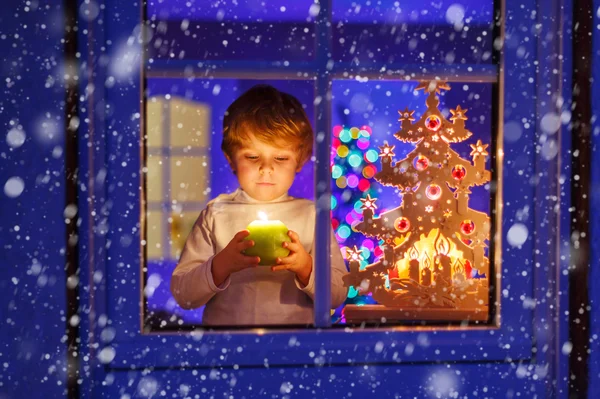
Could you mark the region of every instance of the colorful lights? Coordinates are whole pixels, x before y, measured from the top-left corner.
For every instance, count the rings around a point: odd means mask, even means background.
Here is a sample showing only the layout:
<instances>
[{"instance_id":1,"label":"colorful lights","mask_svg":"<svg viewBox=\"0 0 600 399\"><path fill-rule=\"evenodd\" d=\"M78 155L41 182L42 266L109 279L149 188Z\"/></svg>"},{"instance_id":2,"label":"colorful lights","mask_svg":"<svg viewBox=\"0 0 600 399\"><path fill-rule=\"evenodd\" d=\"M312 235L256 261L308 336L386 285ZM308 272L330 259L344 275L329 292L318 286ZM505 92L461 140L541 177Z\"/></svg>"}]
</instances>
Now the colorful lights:
<instances>
[{"instance_id":1,"label":"colorful lights","mask_svg":"<svg viewBox=\"0 0 600 399\"><path fill-rule=\"evenodd\" d=\"M337 165L334 165L332 168L332 177L335 179L337 179L342 176L343 172L344 172L341 166Z\"/></svg>"},{"instance_id":2,"label":"colorful lights","mask_svg":"<svg viewBox=\"0 0 600 399\"><path fill-rule=\"evenodd\" d=\"M362 160L361 156L356 153L353 153L349 156L348 161L348 162L351 166L356 168L360 166L362 162Z\"/></svg>"},{"instance_id":3,"label":"colorful lights","mask_svg":"<svg viewBox=\"0 0 600 399\"><path fill-rule=\"evenodd\" d=\"M361 179L358 184L358 187L361 192L366 192L370 187L371 186L368 180L364 179Z\"/></svg>"},{"instance_id":4,"label":"colorful lights","mask_svg":"<svg viewBox=\"0 0 600 399\"><path fill-rule=\"evenodd\" d=\"M365 150L370 146L370 142L369 139L362 137L357 140L357 145L361 150Z\"/></svg>"},{"instance_id":5,"label":"colorful lights","mask_svg":"<svg viewBox=\"0 0 600 399\"><path fill-rule=\"evenodd\" d=\"M376 150L370 149L366 151L365 156L365 160L368 162L373 163L377 161L379 157L379 155Z\"/></svg>"},{"instance_id":6,"label":"colorful lights","mask_svg":"<svg viewBox=\"0 0 600 399\"><path fill-rule=\"evenodd\" d=\"M343 189L347 187L347 183L346 178L347 177L341 176L340 177L336 179L336 186L341 189Z\"/></svg>"},{"instance_id":7,"label":"colorful lights","mask_svg":"<svg viewBox=\"0 0 600 399\"><path fill-rule=\"evenodd\" d=\"M346 239L350 236L351 232L350 228L346 225L342 225L338 228L337 233L341 238Z\"/></svg>"},{"instance_id":8,"label":"colorful lights","mask_svg":"<svg viewBox=\"0 0 600 399\"><path fill-rule=\"evenodd\" d=\"M362 173L365 178L370 179L374 177L377 172L377 169L372 165L368 165L364 167Z\"/></svg>"},{"instance_id":9,"label":"colorful lights","mask_svg":"<svg viewBox=\"0 0 600 399\"><path fill-rule=\"evenodd\" d=\"M351 188L355 188L357 187L359 182L359 178L355 175L353 174L351 174L347 176L347 186Z\"/></svg>"},{"instance_id":10,"label":"colorful lights","mask_svg":"<svg viewBox=\"0 0 600 399\"><path fill-rule=\"evenodd\" d=\"M374 194L375 196L377 184L373 178L378 171L376 164L380 159L378 150L371 141L372 129L367 126L347 128L338 125L333 128L331 168L333 183L331 200L332 218L332 224L336 238L345 256L346 250L353 248L360 253L359 267L363 268L377 257L383 256L378 240L367 239L356 231L355 227L363 218L364 199L369 207L376 209ZM352 288L349 293L349 297L359 301L363 294ZM393 155L393 146L388 146L389 156Z\"/></svg>"},{"instance_id":11,"label":"colorful lights","mask_svg":"<svg viewBox=\"0 0 600 399\"><path fill-rule=\"evenodd\" d=\"M337 149L337 155L342 158L344 158L349 154L349 150L347 146L343 145L340 145Z\"/></svg>"}]
</instances>

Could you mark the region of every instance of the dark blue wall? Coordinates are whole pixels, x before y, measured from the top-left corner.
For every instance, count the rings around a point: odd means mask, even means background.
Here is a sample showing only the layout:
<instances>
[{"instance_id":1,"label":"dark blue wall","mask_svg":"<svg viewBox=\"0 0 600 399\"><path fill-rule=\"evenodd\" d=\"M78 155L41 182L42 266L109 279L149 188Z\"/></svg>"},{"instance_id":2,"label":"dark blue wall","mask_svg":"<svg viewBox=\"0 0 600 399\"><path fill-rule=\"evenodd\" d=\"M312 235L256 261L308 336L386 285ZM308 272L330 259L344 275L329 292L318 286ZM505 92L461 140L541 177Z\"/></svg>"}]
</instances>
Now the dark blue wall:
<instances>
[{"instance_id":1,"label":"dark blue wall","mask_svg":"<svg viewBox=\"0 0 600 399\"><path fill-rule=\"evenodd\" d=\"M0 48L2 56L1 73L0 120L4 129L0 147L0 398L64 397L66 348L64 341L65 327L65 262L64 120L63 51L61 41L64 27L62 1L48 0L26 9L26 3L2 2L0 6ZM207 379L219 379L223 384L222 392L251 394L247 387L253 384L253 391L279 395L289 392L323 392L317 382L335 385L326 392L339 391L341 397L354 389L349 386L352 381L357 384L354 397L363 397L371 392L370 386L390 385L389 389L378 390L390 394L403 392L393 384L408 388L413 385L440 387L430 381L433 376L413 366L409 375L397 368L355 366L342 369L287 369L283 371L237 370L228 376L221 373L204 372ZM594 96L593 107L596 118L593 131L592 200L592 268L590 280L592 342L590 361L590 398L600 398L600 220L600 101ZM520 384L512 369L492 363L488 365L472 365L472 375L459 377L464 381L487 378L491 381L505 373L511 373L510 387L518 389ZM145 376L137 375L137 393L152 387L157 378L152 373ZM600 18L595 12L594 39L595 61L600 59ZM600 61L595 66L594 94L600 92ZM480 397L504 397L505 393L490 387L488 392L479 392ZM125 386L128 382L127 373L118 373L113 384ZM184 374L193 374L192 369L166 372L161 378ZM171 386L169 393L182 392L187 388ZM442 367L437 375L445 378ZM600 7L600 0L596 0L595 10Z\"/></svg>"},{"instance_id":2,"label":"dark blue wall","mask_svg":"<svg viewBox=\"0 0 600 399\"><path fill-rule=\"evenodd\" d=\"M58 0L35 2L37 6L26 7L26 1L4 1L0 3L0 38L1 70L0 121L2 132L0 143L0 351L0 398L60 397L64 395L66 347L62 339L65 332L65 225L63 213L65 207L64 170L64 73L62 37L64 28L62 2Z\"/></svg>"}]
</instances>

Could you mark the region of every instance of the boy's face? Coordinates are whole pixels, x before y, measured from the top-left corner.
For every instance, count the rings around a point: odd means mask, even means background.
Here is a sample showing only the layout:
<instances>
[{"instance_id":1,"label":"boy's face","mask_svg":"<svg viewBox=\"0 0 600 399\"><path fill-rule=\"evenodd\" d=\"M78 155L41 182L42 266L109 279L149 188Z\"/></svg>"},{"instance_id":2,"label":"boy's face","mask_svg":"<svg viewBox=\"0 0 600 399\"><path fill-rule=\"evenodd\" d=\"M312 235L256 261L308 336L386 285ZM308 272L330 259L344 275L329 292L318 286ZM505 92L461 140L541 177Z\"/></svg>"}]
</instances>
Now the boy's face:
<instances>
[{"instance_id":1,"label":"boy's face","mask_svg":"<svg viewBox=\"0 0 600 399\"><path fill-rule=\"evenodd\" d=\"M284 195L292 185L296 174L301 168L297 161L297 153L291 148L276 147L258 140L254 135L250 134L247 143L235 152L232 159L227 158L238 179L241 188L254 199L261 201L269 201Z\"/></svg>"}]
</instances>

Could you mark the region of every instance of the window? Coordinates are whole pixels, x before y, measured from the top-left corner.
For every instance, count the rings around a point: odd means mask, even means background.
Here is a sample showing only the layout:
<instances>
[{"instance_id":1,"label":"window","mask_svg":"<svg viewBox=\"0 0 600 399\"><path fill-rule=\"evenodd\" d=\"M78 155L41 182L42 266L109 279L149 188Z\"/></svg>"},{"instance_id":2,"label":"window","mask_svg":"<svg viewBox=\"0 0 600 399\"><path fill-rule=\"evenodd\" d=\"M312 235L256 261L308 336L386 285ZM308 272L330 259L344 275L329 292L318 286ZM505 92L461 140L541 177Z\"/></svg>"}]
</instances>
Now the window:
<instances>
[{"instance_id":1,"label":"window","mask_svg":"<svg viewBox=\"0 0 600 399\"><path fill-rule=\"evenodd\" d=\"M441 97L440 110L447 120L451 117L450 110L458 106L469 109L467 128L473 132L472 139L452 146L462 159L470 159L471 145L480 140L496 150L494 140L499 115L497 57L494 41L497 36L492 2L465 1L460 4L433 4L336 0L329 4L273 2L260 6L253 1L199 8L192 3L148 1L145 70L148 139L147 148L147 261L145 273L146 321L150 328L170 329L201 323L202 310L184 311L176 306L168 289L168 282L182 244L199 210L214 196L231 190L237 185L220 150L220 128L225 108L240 94L257 82L268 82L299 97L314 124L318 145L324 136L338 154L332 158L332 170L317 161L323 158L323 144L316 149L316 162L305 167L291 191L292 195L315 199L324 194L331 197L331 220L326 224L323 218L317 221L318 230L333 223L340 248L345 252L356 245L364 257L361 268L384 256L383 243L354 231L353 226L362 214L361 203L362 193L376 193L380 212L391 209L400 203L400 197L394 188L380 186L372 177L381 167L378 148L386 141L395 146L398 160L413 150L415 145L396 143L392 133L399 129L397 111L409 107L418 115L425 111L425 95L414 93L418 82L440 76L450 81L452 89ZM184 112L172 116L173 106L204 116L202 123L207 133L192 154L185 143L179 150L165 141L155 149L149 132L157 127L149 118L158 118L152 114L170 115L169 129L155 134L167 139L174 136ZM484 302L485 311L476 318L478 322L492 322L496 313L494 287L490 287L489 273L479 273L466 264L452 264L471 283L477 283L477 303ZM379 303L367 292L358 293L352 285L346 304L335 311L329 320L322 319L322 325L361 324L360 318L346 319L350 308ZM469 207L491 216L497 199L489 184L471 189ZM452 317L428 317L422 312L411 315L410 320L445 322L469 319L460 313ZM192 176L174 173L184 162L200 172ZM327 308L327 293L323 291L316 302L317 314ZM493 271L494 243L489 241L484 253ZM370 315L361 321L379 324L387 318ZM335 178L330 188L317 184L332 173ZM356 153L342 157L338 150L342 145L352 150L352 144ZM353 165L350 155L360 155L368 164ZM495 159L488 156L485 170L496 170ZM368 132L368 144L358 144L362 132ZM339 132L350 132L349 141L344 144ZM356 172L349 182L344 174L351 169ZM498 226L492 217L490 238ZM391 318L391 325L406 320ZM168 184L173 192L161 192ZM164 115L159 126L165 126ZM432 274L435 261L432 254Z\"/></svg>"},{"instance_id":2,"label":"window","mask_svg":"<svg viewBox=\"0 0 600 399\"><path fill-rule=\"evenodd\" d=\"M331 41L327 29L328 13L337 9L339 3L322 2L314 25L317 44L313 62L266 61L257 53L258 61L244 60L145 58L144 75L138 80L136 63L124 74L113 76L111 66L98 63L98 73L80 74L85 100L80 122L89 127L89 134L83 135L81 173L89 180L79 205L82 231L91 232L80 238L82 265L80 280L91 284L82 286L82 308L91 313L80 320L83 336L94 337L90 359L100 359L108 371L106 389L117 389L120 384L110 384L114 376L133 381L130 373L148 376L145 368L262 367L321 365L349 365L346 382L352 380L357 368L369 364L364 376L378 370L404 370L404 365L390 366L396 362L419 363L410 396L423 396L423 378L429 378L439 362L450 362L463 375L472 375L490 367L506 376L511 387L521 388L524 375L536 376L535 370L552 372L558 349L568 338L560 317L568 299L568 250L561 245L568 241L569 201L561 202L557 213L556 195L568 197L569 171L560 168L561 162L571 162L568 150L569 133L564 125L559 135L537 134L541 116L556 111L556 92L570 99L569 84L558 85L560 67L561 43L569 46L567 38L547 41L562 21L557 10L548 8L541 33L531 28L540 17L538 1L526 0L516 4L495 5L491 41L493 50L503 49L503 60L492 53L491 63L433 62L415 57L392 64L357 64L350 59L330 63ZM361 83L374 93L371 84L391 85L408 83L406 97L390 98L390 114L406 107L423 107L421 100L410 93L420 79L447 77L453 89L442 97L443 107L472 107L469 90L480 93L481 107L491 106L491 143L503 144L504 155L502 171L490 163L493 180L502 179L505 187L501 195L502 223L492 228L505 243L490 256L502 258L502 278L493 300L501 304L501 315L490 315L493 322L485 325L421 326L420 319L407 326L340 325L344 328L299 329L279 331L257 328L234 332L196 330L195 322L170 313L149 324L142 294L152 271L139 273L147 265L136 244L147 237L140 229L140 215L145 216L140 188L142 158L139 143L146 131L138 119L150 97L184 98L210 107L210 119L219 118L215 102L186 95L185 85L210 81L205 94L210 98L218 80L234 80L241 84L248 78L273 81L311 82L304 102L312 116L320 142L334 142L336 126L362 127L367 119L372 124L372 143L400 127L394 119L389 132L378 131L375 118L349 112L347 121L336 121L335 99L327 95L340 84ZM89 21L88 40L82 40L82 54L106 53L111 63L131 60L121 49L140 50L135 34L159 28L149 21L146 29L139 29L140 5L108 2L99 14L121 16L108 25L106 17ZM314 170L320 182L331 183L329 145L316 148ZM325 328L330 322L326 288L315 303L319 316L318 325ZM324 205L331 203L331 185L318 185L312 195ZM486 189L470 197L474 209L484 210ZM446 12L454 2L439 2L438 26L446 24ZM485 135L486 124L469 119L467 126L476 134ZM470 46L489 45L484 36L465 34ZM463 392L474 392L480 379L466 378ZM547 385L542 377L527 387L540 393ZM328 210L318 215L319 225L328 226L331 221ZM149 91L154 82L167 81L165 91ZM189 334L171 332L178 324L192 330ZM558 381L568 371L560 361ZM381 2L380 11L391 9L394 3ZM154 46L150 34L145 34L142 43ZM230 177L224 168L217 181L225 181ZM479 3L462 1L465 15L469 14L467 6ZM439 44L455 48L455 43L443 39ZM322 368L308 368L316 379ZM165 280L154 291L157 296L166 286ZM388 196L395 188L385 186L383 190ZM566 101L557 114L571 107ZM409 3L402 2L403 10L412 10ZM468 32L474 32L473 23L467 22ZM211 121L211 132L221 124ZM210 164L220 163L211 153ZM560 302L548 301L548 292ZM413 8L430 6L415 2ZM383 24L369 24L375 30ZM494 217L494 203L488 209ZM361 10L369 10L365 1Z\"/></svg>"},{"instance_id":3,"label":"window","mask_svg":"<svg viewBox=\"0 0 600 399\"><path fill-rule=\"evenodd\" d=\"M146 327L160 329L179 328L185 325L196 325L202 322L203 308L184 311L175 302L169 290L169 282L186 240L200 212L210 200L222 193L232 192L237 186L237 181L230 169L220 147L222 138L222 119L226 109L241 93L258 83L268 83L297 97L302 103L310 120L314 120L312 105L314 101L314 82L305 80L285 81L280 80L194 79L149 77L147 81L146 120L147 131L146 148L146 260L146 283L144 291L147 301ZM310 160L296 178L289 194L299 198L313 199L313 183L314 165Z\"/></svg>"},{"instance_id":4,"label":"window","mask_svg":"<svg viewBox=\"0 0 600 399\"><path fill-rule=\"evenodd\" d=\"M415 91L419 82L381 81L362 82L343 80L333 80L333 119L332 147L335 152L332 169L332 221L336 231L336 237L344 253L356 247L361 254L360 271L350 290L345 308L338 309L334 322L360 323L365 321L390 323L409 320L466 321L488 322L489 315L489 272L472 268L472 262L457 251L442 269L434 243L443 243L455 234L473 245L466 237L473 237L474 222L468 217L458 215L453 196L442 197L448 178L454 195L459 196L457 189L467 173L478 173L471 165L473 145L480 140L487 148L493 136L492 114L497 111L492 106L492 85L488 83L453 83L450 91L441 90L439 108L444 118L450 120L462 104L469 121L466 125L473 135L463 142L438 145L443 139L442 129L436 124L421 143L403 143L393 136L400 127L398 120L400 110L414 110L411 118L417 121L428 111L426 104L427 92ZM385 258L386 242L364 233L375 233L363 226L360 232L356 226L365 220L364 204L367 197L376 200L375 223L383 223L388 217L390 224L399 220L406 226L390 226L390 236L394 241L396 266L381 272L382 287L368 283L377 279L364 267ZM387 143L393 147L395 166L392 175L400 175L398 168L410 169L400 161L410 153L419 153L416 165L412 173L419 173L419 181L415 180L410 194L415 202L407 203L408 195L404 188L390 183L382 185L375 178L384 161L380 149ZM482 180L480 185L463 190L467 195L466 216L468 207L489 216L493 198L489 183ZM397 248L404 240L410 238L411 224L430 239L417 240L414 248ZM453 222L457 225L451 234L437 236L443 226ZM456 157L438 157L430 150L441 151L456 151ZM426 223L410 217L412 212L419 218L437 218L428 229ZM430 193L416 188L427 184L427 179L432 179L430 187L439 191ZM442 162L447 159L464 165L445 164L433 165L436 158ZM490 169L491 161L487 156L487 162L481 165L481 173ZM490 228L487 218L483 218L478 229ZM377 296L389 305L378 306ZM485 258L490 259L491 252L485 247ZM489 242L489 231L482 235ZM436 277L446 280L436 282ZM393 216L396 212L405 216ZM403 126L412 121L406 120Z\"/></svg>"}]
</instances>

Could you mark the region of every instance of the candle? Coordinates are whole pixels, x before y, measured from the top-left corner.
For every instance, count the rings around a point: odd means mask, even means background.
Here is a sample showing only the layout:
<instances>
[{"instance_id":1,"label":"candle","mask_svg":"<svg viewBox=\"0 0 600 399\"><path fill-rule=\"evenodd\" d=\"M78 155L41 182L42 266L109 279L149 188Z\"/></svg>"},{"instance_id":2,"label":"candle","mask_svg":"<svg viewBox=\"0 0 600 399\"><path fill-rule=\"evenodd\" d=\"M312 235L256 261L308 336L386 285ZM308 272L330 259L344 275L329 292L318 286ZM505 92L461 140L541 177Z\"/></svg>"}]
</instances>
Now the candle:
<instances>
[{"instance_id":1,"label":"candle","mask_svg":"<svg viewBox=\"0 0 600 399\"><path fill-rule=\"evenodd\" d=\"M451 280L451 258L447 255L450 249L450 245L447 239L440 234L436 240L437 261L438 261L436 272L440 273L440 277L448 282L452 281Z\"/></svg>"},{"instance_id":2,"label":"candle","mask_svg":"<svg viewBox=\"0 0 600 399\"><path fill-rule=\"evenodd\" d=\"M413 246L409 252L410 259L409 264L409 278L413 280L418 283L420 274L418 258L419 254L415 246Z\"/></svg>"},{"instance_id":3,"label":"candle","mask_svg":"<svg viewBox=\"0 0 600 399\"><path fill-rule=\"evenodd\" d=\"M373 218L373 213L374 215L373 209L368 208L364 208L366 209L363 209L363 217L364 223L368 226L370 226L372 222Z\"/></svg>"},{"instance_id":4,"label":"candle","mask_svg":"<svg viewBox=\"0 0 600 399\"><path fill-rule=\"evenodd\" d=\"M474 165L476 169L478 172L482 172L484 170L485 164L485 157L481 155L479 155L474 157Z\"/></svg>"},{"instance_id":5,"label":"candle","mask_svg":"<svg viewBox=\"0 0 600 399\"><path fill-rule=\"evenodd\" d=\"M385 266L388 271L396 267L395 263L394 249L392 245L387 245L383 247L384 257L383 265Z\"/></svg>"},{"instance_id":6,"label":"candle","mask_svg":"<svg viewBox=\"0 0 600 399\"><path fill-rule=\"evenodd\" d=\"M425 255L423 272L422 270L421 274L421 285L426 286L430 286L431 284L431 275L432 273L430 267L430 261L429 257L426 252Z\"/></svg>"},{"instance_id":7,"label":"candle","mask_svg":"<svg viewBox=\"0 0 600 399\"><path fill-rule=\"evenodd\" d=\"M350 273L358 273L358 272L360 268L360 263L363 259L361 254L363 250L359 250L355 245L354 248L347 248L346 251L347 258L349 262Z\"/></svg>"},{"instance_id":8,"label":"candle","mask_svg":"<svg viewBox=\"0 0 600 399\"><path fill-rule=\"evenodd\" d=\"M466 279L464 272L464 268L461 261L457 259L454 264L453 269L453 282L457 284L459 284L463 283Z\"/></svg>"},{"instance_id":9,"label":"candle","mask_svg":"<svg viewBox=\"0 0 600 399\"><path fill-rule=\"evenodd\" d=\"M475 243L473 252L474 262L474 267L478 269L478 270L482 270L484 266L484 246L478 238Z\"/></svg>"},{"instance_id":10,"label":"candle","mask_svg":"<svg viewBox=\"0 0 600 399\"><path fill-rule=\"evenodd\" d=\"M455 194L457 198L457 213L461 215L466 215L468 212L468 201L469 197L468 195L468 191L463 189L458 189Z\"/></svg>"},{"instance_id":11,"label":"candle","mask_svg":"<svg viewBox=\"0 0 600 399\"><path fill-rule=\"evenodd\" d=\"M278 257L282 258L288 256L290 251L282 246L284 242L292 242L288 235L288 229L285 224L278 220L268 220L265 212L259 212L259 219L252 222L247 226L247 230L250 230L250 235L245 239L254 241L254 246L244 251L247 256L256 256L260 257L260 265L268 266L275 265Z\"/></svg>"}]
</instances>

